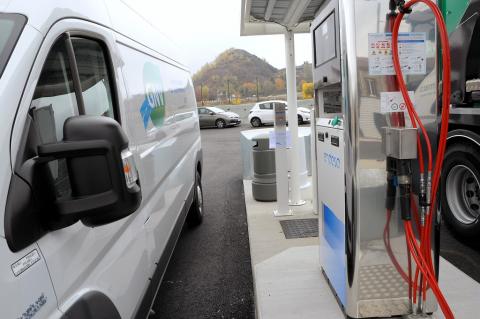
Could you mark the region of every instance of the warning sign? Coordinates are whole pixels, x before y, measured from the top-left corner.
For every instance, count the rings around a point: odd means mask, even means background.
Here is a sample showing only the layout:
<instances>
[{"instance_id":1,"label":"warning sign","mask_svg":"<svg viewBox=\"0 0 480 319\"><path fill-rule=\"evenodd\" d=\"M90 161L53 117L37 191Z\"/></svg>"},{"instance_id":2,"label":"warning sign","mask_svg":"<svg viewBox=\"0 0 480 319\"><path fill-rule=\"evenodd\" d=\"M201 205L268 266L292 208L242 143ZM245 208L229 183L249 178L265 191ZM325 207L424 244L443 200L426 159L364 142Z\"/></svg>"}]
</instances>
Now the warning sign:
<instances>
[{"instance_id":1,"label":"warning sign","mask_svg":"<svg viewBox=\"0 0 480 319\"><path fill-rule=\"evenodd\" d=\"M403 98L402 93L398 91L399 92L381 92L380 97L381 113L402 112L407 112L407 107ZM413 103L415 103L414 98L414 91L408 91L409 96Z\"/></svg>"},{"instance_id":2,"label":"warning sign","mask_svg":"<svg viewBox=\"0 0 480 319\"><path fill-rule=\"evenodd\" d=\"M426 33L422 32L414 32L410 33L399 33L399 50L400 64L404 75L422 74L426 74ZM368 47L369 75L395 75L393 64L391 39L392 39L391 33L370 33L368 36Z\"/></svg>"}]
</instances>

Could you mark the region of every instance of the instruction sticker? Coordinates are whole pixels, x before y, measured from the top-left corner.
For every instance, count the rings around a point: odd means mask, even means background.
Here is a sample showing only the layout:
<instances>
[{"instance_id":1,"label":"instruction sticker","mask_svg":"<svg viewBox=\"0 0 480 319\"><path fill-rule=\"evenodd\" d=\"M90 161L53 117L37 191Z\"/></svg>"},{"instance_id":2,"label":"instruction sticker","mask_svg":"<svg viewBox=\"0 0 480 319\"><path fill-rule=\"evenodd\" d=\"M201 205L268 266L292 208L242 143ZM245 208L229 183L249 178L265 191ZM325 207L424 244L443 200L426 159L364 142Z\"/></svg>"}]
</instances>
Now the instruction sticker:
<instances>
[{"instance_id":1,"label":"instruction sticker","mask_svg":"<svg viewBox=\"0 0 480 319\"><path fill-rule=\"evenodd\" d=\"M404 75L422 75L426 74L426 33L422 32L413 32L409 33L399 33L399 50L400 64ZM370 33L368 36L368 49L369 75L395 75L395 71L393 66L391 33Z\"/></svg>"},{"instance_id":2,"label":"instruction sticker","mask_svg":"<svg viewBox=\"0 0 480 319\"><path fill-rule=\"evenodd\" d=\"M270 149L283 148L290 148L291 146L291 135L289 131L276 131L274 130L269 132L269 147Z\"/></svg>"},{"instance_id":3,"label":"instruction sticker","mask_svg":"<svg viewBox=\"0 0 480 319\"><path fill-rule=\"evenodd\" d=\"M397 92L381 92L380 96L381 108L381 113L404 112L408 110L401 92ZM414 103L414 91L409 91L408 93L413 103Z\"/></svg>"},{"instance_id":4,"label":"instruction sticker","mask_svg":"<svg viewBox=\"0 0 480 319\"><path fill-rule=\"evenodd\" d=\"M11 265L11 268L13 272L16 277L23 273L25 271L32 266L41 259L39 254L37 250L35 249L29 253L22 258Z\"/></svg>"}]
</instances>

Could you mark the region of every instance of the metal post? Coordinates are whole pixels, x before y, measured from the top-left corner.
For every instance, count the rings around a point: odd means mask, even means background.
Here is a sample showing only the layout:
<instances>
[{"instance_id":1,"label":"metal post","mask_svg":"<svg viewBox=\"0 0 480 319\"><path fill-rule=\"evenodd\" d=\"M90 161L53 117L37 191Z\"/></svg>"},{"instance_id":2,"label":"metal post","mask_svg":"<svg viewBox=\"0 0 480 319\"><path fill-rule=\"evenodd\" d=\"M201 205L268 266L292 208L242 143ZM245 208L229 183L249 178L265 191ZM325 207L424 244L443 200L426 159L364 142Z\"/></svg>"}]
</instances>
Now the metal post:
<instances>
[{"instance_id":1,"label":"metal post","mask_svg":"<svg viewBox=\"0 0 480 319\"><path fill-rule=\"evenodd\" d=\"M200 88L201 102L202 106L204 106L203 95L203 83L202 85L201 83Z\"/></svg>"},{"instance_id":2,"label":"metal post","mask_svg":"<svg viewBox=\"0 0 480 319\"><path fill-rule=\"evenodd\" d=\"M228 100L229 104L231 104L230 95L230 91L229 80L227 80L227 90Z\"/></svg>"},{"instance_id":3,"label":"metal post","mask_svg":"<svg viewBox=\"0 0 480 319\"><path fill-rule=\"evenodd\" d=\"M259 100L259 90L258 77L256 77L256 97L258 103Z\"/></svg>"},{"instance_id":4,"label":"metal post","mask_svg":"<svg viewBox=\"0 0 480 319\"><path fill-rule=\"evenodd\" d=\"M276 181L276 190L277 206L273 212L276 217L292 215L292 211L289 208L289 202L288 197L289 193L288 178L287 142L286 117L286 112L284 104L274 103L274 125L275 153Z\"/></svg>"},{"instance_id":5,"label":"metal post","mask_svg":"<svg viewBox=\"0 0 480 319\"><path fill-rule=\"evenodd\" d=\"M290 205L297 206L305 204L301 197L299 175L299 147L298 128L297 105L296 74L295 57L294 34L290 29L285 34L286 73L287 91L288 119L288 124L291 137L291 149L290 158L291 162L290 183Z\"/></svg>"}]
</instances>

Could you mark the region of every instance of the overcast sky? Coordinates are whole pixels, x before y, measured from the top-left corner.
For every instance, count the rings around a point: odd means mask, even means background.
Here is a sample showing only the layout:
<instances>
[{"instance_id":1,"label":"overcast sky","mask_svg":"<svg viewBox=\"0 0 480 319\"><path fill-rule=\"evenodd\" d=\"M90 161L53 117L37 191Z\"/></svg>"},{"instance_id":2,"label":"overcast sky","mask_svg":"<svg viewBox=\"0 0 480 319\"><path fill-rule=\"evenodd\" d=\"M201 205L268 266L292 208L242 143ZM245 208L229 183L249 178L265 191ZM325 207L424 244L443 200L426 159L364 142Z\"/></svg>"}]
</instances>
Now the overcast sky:
<instances>
[{"instance_id":1,"label":"overcast sky","mask_svg":"<svg viewBox=\"0 0 480 319\"><path fill-rule=\"evenodd\" d=\"M183 50L187 64L193 73L207 62L213 61L217 55L230 47L244 49L266 60L277 68L285 68L284 35L270 36L256 36L240 37L241 0L123 0L158 27L161 31L175 42ZM311 46L309 34L299 34L295 36L296 54L296 60L297 66L305 61L311 62Z\"/></svg>"}]
</instances>

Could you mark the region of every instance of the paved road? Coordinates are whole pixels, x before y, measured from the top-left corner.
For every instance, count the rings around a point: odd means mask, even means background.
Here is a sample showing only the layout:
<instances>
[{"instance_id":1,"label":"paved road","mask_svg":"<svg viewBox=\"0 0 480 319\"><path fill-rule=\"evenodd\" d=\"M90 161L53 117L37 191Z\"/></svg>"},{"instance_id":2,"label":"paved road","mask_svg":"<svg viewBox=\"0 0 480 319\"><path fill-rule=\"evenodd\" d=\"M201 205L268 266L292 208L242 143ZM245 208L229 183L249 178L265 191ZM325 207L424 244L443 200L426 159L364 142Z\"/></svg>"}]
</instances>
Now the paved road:
<instances>
[{"instance_id":1,"label":"paved road","mask_svg":"<svg viewBox=\"0 0 480 319\"><path fill-rule=\"evenodd\" d=\"M254 318L253 286L242 178L242 165L240 153L240 132L243 128L229 128L224 130L206 129L201 130L204 155L204 164L203 181L206 216L204 222L200 227L192 229L185 227L176 248L153 307L156 314L150 318L187 318L191 319L204 318L232 318L245 319Z\"/></svg>"},{"instance_id":2,"label":"paved road","mask_svg":"<svg viewBox=\"0 0 480 319\"><path fill-rule=\"evenodd\" d=\"M480 283L480 243L472 241L463 241L456 238L450 230L445 226L443 226L441 232L441 243L440 247L441 251L440 255L475 280Z\"/></svg>"}]
</instances>

